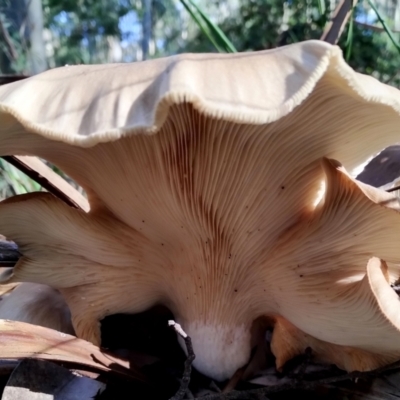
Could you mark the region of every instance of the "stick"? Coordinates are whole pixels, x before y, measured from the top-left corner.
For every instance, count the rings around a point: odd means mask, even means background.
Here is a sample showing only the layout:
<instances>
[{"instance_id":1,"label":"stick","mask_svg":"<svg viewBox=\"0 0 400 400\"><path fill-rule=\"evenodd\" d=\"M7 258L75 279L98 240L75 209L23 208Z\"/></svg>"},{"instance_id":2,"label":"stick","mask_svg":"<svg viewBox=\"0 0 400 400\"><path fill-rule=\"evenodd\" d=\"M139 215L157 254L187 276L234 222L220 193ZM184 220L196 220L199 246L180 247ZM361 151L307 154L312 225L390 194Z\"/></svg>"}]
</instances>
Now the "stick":
<instances>
[{"instance_id":1,"label":"stick","mask_svg":"<svg viewBox=\"0 0 400 400\"><path fill-rule=\"evenodd\" d=\"M388 192L392 192L395 191L400 190L400 186L396 186L390 189L385 190Z\"/></svg>"},{"instance_id":2,"label":"stick","mask_svg":"<svg viewBox=\"0 0 400 400\"><path fill-rule=\"evenodd\" d=\"M337 43L344 29L344 28L350 17L353 7L355 7L357 0L341 0L336 9L330 21L326 26L320 40L333 44Z\"/></svg>"},{"instance_id":3,"label":"stick","mask_svg":"<svg viewBox=\"0 0 400 400\"><path fill-rule=\"evenodd\" d=\"M173 320L169 320L168 325L173 328L178 335L182 337L185 342L186 347L188 355L184 365L184 370L182 378L180 387L176 394L168 400L183 400L188 390L190 379L191 374L192 364L195 358L195 356L192 345L191 339L183 330L180 325Z\"/></svg>"},{"instance_id":4,"label":"stick","mask_svg":"<svg viewBox=\"0 0 400 400\"><path fill-rule=\"evenodd\" d=\"M83 195L45 164L36 157L20 156L5 156L4 159L12 165L24 173L51 193L69 205L73 207L87 211L90 209L88 202Z\"/></svg>"}]
</instances>

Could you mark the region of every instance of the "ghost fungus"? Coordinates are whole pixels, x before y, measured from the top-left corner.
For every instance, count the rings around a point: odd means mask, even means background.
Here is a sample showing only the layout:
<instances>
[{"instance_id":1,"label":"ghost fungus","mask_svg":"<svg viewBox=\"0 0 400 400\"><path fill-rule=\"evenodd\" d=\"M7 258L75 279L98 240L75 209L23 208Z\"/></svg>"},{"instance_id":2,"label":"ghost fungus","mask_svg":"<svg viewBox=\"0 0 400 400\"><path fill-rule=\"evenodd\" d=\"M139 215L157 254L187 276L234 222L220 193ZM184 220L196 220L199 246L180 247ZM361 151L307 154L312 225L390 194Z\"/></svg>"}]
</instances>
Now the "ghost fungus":
<instances>
[{"instance_id":1,"label":"ghost fungus","mask_svg":"<svg viewBox=\"0 0 400 400\"><path fill-rule=\"evenodd\" d=\"M99 320L108 314L140 312L158 303L168 306L192 340L196 354L195 367L216 379L225 379L249 360L252 322L263 315L276 324L272 347L280 365L310 343L319 357L349 369L370 369L400 357L399 303L389 284L398 278L400 256L398 203L391 195L353 180L343 168L350 170L371 155L400 139L400 92L373 79L356 73L346 65L338 48L321 42L311 41L269 51L230 55L182 55L135 64L64 67L0 88L0 155L37 155L57 165L85 188L92 209L87 213L73 209L47 194L30 195L0 205L0 232L18 243L24 255L14 270L2 275L3 282L27 281L47 284L59 290L69 305L76 334L95 343L100 343ZM327 184L323 198L315 204L323 180ZM332 348L347 355L341 364ZM284 350L285 339L293 351Z\"/></svg>"}]
</instances>

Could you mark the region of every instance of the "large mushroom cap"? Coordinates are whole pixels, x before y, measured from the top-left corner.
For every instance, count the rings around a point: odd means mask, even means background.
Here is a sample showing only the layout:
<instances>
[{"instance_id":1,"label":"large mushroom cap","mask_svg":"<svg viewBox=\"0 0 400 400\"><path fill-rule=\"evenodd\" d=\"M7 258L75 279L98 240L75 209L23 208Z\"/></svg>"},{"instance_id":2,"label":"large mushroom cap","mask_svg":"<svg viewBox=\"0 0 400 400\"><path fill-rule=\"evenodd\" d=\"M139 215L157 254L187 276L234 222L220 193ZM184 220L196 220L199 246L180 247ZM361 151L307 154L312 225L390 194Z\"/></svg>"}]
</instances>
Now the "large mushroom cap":
<instances>
[{"instance_id":1,"label":"large mushroom cap","mask_svg":"<svg viewBox=\"0 0 400 400\"><path fill-rule=\"evenodd\" d=\"M348 369L370 369L400 356L400 305L389 284L398 278L400 257L398 204L393 196L353 180L346 172L400 138L400 92L355 72L346 65L338 48L315 40L270 51L229 55L182 55L134 64L64 67L0 88L0 155L36 155L55 163L87 190L92 209L89 213L77 211L46 194L18 198L0 205L0 232L18 243L24 255L13 272L3 274L3 281L27 281L47 284L59 289L70 306L76 334L98 344L100 337L98 320L116 312L139 312L159 303L167 305L193 340L197 368L219 380L229 376L250 357L253 320L265 316L276 323L272 347L279 366L309 344L320 358ZM316 204L322 181L326 186L325 195Z\"/></svg>"}]
</instances>

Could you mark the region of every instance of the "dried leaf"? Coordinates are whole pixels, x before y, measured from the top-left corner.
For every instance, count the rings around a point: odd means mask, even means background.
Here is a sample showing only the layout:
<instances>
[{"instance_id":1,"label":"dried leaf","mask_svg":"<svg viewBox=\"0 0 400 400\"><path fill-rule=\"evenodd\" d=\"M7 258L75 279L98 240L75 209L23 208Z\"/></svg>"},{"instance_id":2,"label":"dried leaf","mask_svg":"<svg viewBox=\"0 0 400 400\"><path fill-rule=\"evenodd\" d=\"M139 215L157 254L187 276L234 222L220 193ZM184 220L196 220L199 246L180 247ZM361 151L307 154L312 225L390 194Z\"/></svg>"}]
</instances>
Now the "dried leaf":
<instances>
[{"instance_id":1,"label":"dried leaf","mask_svg":"<svg viewBox=\"0 0 400 400\"><path fill-rule=\"evenodd\" d=\"M145 378L138 369L131 365L127 361L111 356L96 346L82 339L50 329L38 326L20 322L7 320L0 320L0 359L11 359L32 358L77 364L83 369L87 368L93 370L111 372L116 374L128 376L136 380L145 381Z\"/></svg>"}]
</instances>

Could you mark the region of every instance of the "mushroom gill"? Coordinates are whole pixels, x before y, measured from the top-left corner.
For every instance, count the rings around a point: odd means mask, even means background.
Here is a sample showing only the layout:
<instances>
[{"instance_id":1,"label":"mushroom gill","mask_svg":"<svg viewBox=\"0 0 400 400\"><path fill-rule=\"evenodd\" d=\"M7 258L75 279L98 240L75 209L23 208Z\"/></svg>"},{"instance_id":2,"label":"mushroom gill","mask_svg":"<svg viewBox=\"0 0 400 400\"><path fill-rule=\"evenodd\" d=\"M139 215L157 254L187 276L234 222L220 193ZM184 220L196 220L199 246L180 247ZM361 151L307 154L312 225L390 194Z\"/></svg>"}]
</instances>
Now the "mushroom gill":
<instances>
[{"instance_id":1,"label":"mushroom gill","mask_svg":"<svg viewBox=\"0 0 400 400\"><path fill-rule=\"evenodd\" d=\"M88 193L91 209L88 213L72 209L49 194L26 195L0 204L0 233L17 242L24 256L14 270L2 274L2 282L38 282L58 288L68 303L77 335L98 344L100 340L99 320L112 313L137 313L160 303L168 306L192 339L196 355L195 366L204 373L223 380L248 361L251 349L253 320L265 316L275 320L273 347L279 366L310 342L320 357L348 369L369 369L400 356L399 302L389 283L399 277L399 208L393 196L353 180L343 168L351 169L376 152L400 139L400 92L356 73L344 63L339 48L320 42L310 41L270 51L231 55L183 55L135 64L65 67L0 88L0 155L37 155L52 162L81 184ZM341 365L331 348L341 348L350 358ZM314 205L322 180L327 182L323 200ZM284 350L285 339L294 351Z\"/></svg>"}]
</instances>

